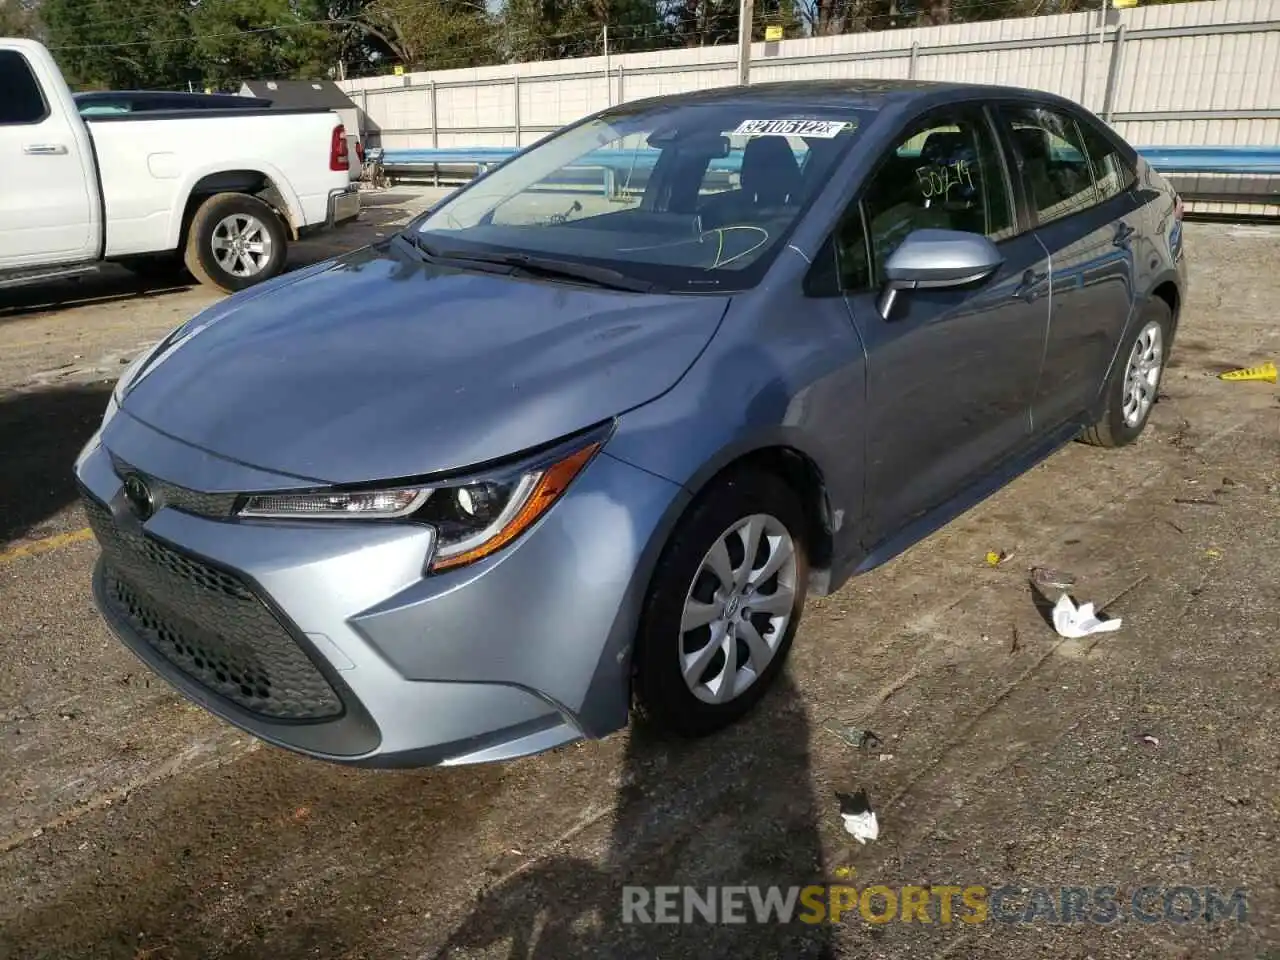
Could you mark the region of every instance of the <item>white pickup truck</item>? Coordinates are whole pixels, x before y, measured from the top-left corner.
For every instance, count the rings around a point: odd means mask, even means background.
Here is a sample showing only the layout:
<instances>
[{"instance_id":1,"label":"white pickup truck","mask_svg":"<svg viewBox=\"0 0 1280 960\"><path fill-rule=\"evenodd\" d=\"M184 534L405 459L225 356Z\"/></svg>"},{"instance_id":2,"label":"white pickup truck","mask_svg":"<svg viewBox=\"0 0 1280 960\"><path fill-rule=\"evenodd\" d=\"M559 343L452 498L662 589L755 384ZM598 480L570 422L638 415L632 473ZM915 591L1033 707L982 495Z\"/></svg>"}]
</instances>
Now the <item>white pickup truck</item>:
<instances>
[{"instance_id":1,"label":"white pickup truck","mask_svg":"<svg viewBox=\"0 0 1280 960\"><path fill-rule=\"evenodd\" d=\"M186 268L200 281L231 292L271 278L284 268L288 240L356 219L361 198L349 178L348 141L338 115L328 110L267 108L124 114L83 119L52 56L39 42L0 38L0 157L4 178L0 193L0 288L91 273L104 261L116 261L140 272Z\"/></svg>"}]
</instances>

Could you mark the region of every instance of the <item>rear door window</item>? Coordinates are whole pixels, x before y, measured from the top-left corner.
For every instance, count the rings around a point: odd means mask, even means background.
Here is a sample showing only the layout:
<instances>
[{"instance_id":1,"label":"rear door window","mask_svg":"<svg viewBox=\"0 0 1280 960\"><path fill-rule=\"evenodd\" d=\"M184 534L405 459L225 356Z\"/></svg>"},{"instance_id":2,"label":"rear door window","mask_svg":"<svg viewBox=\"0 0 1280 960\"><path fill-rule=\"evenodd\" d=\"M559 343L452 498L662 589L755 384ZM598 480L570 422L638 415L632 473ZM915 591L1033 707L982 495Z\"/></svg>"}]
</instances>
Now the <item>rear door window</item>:
<instances>
[{"instance_id":1,"label":"rear door window","mask_svg":"<svg viewBox=\"0 0 1280 960\"><path fill-rule=\"evenodd\" d=\"M1088 157L1079 128L1074 119L1067 114L1036 106L1006 105L1000 111L1015 152L1030 206L1042 225L1089 208L1100 200L1095 188Z\"/></svg>"},{"instance_id":2,"label":"rear door window","mask_svg":"<svg viewBox=\"0 0 1280 960\"><path fill-rule=\"evenodd\" d=\"M25 57L17 51L3 49L0 53L0 125L18 125L40 123L48 114L48 110L38 83Z\"/></svg>"}]
</instances>

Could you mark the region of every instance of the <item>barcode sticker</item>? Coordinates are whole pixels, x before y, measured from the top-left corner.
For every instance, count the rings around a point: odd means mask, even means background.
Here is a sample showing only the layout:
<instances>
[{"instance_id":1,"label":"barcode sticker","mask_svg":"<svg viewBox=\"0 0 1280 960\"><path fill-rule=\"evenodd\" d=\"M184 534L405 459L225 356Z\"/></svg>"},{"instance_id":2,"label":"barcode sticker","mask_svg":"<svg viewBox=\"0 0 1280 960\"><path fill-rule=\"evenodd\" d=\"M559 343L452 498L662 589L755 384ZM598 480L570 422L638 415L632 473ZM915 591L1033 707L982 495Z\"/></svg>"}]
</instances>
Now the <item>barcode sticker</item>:
<instances>
[{"instance_id":1,"label":"barcode sticker","mask_svg":"<svg viewBox=\"0 0 1280 960\"><path fill-rule=\"evenodd\" d=\"M745 120L731 134L739 136L787 136L810 137L831 139L847 131L851 131L856 127L855 123L847 121L810 120L798 119L782 119L778 120Z\"/></svg>"}]
</instances>

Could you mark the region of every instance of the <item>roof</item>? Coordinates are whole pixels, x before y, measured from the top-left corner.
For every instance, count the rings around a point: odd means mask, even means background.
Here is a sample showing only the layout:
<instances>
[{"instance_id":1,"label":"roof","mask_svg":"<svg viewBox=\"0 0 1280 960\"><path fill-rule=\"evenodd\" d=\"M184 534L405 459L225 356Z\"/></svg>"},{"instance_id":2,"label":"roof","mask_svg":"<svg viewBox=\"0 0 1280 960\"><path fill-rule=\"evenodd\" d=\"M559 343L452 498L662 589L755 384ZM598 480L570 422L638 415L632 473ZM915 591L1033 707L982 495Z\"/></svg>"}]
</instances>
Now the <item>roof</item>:
<instances>
[{"instance_id":1,"label":"roof","mask_svg":"<svg viewBox=\"0 0 1280 960\"><path fill-rule=\"evenodd\" d=\"M951 95L1025 96L1033 92L1018 88L952 82L899 79L869 79L796 80L714 88L697 91L653 97L641 102L656 104L660 102L689 104L727 102L759 102L770 101L792 105L798 102L813 105L875 109L911 101L944 99ZM1057 101L1062 99L1052 95L1036 93L1037 97ZM637 102L629 102L616 109L625 109L637 107Z\"/></svg>"},{"instance_id":2,"label":"roof","mask_svg":"<svg viewBox=\"0 0 1280 960\"><path fill-rule=\"evenodd\" d=\"M252 80L243 82L242 90L246 90L253 96L270 99L278 107L294 108L303 107L334 109L350 109L355 106L350 99L332 80Z\"/></svg>"}]
</instances>

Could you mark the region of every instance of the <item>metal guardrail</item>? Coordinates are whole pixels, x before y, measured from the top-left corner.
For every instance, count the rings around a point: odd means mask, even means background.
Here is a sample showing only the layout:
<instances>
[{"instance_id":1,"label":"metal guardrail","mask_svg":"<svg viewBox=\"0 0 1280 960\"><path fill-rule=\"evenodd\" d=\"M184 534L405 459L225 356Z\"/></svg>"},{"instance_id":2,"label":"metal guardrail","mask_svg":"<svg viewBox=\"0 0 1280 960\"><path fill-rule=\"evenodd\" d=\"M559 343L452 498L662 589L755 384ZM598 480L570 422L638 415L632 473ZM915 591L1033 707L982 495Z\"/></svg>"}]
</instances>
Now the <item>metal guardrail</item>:
<instances>
[{"instance_id":1,"label":"metal guardrail","mask_svg":"<svg viewBox=\"0 0 1280 960\"><path fill-rule=\"evenodd\" d=\"M1280 204L1280 147L1165 146L1138 148L1138 152L1156 169L1167 176L1178 193L1191 204L1190 213L1199 216L1201 203L1208 203L1204 215L1225 216L1215 212L1223 203L1244 206L1231 216L1250 218L1267 214ZM369 158L384 184L391 179L428 179L438 185L464 182L515 154L515 147L460 147L389 150L371 149ZM612 198L643 190L660 151L648 148L628 150L603 149L584 155L577 163L556 175L548 189L585 189ZM729 187L729 177L741 169L741 152L711 160L712 176Z\"/></svg>"}]
</instances>

